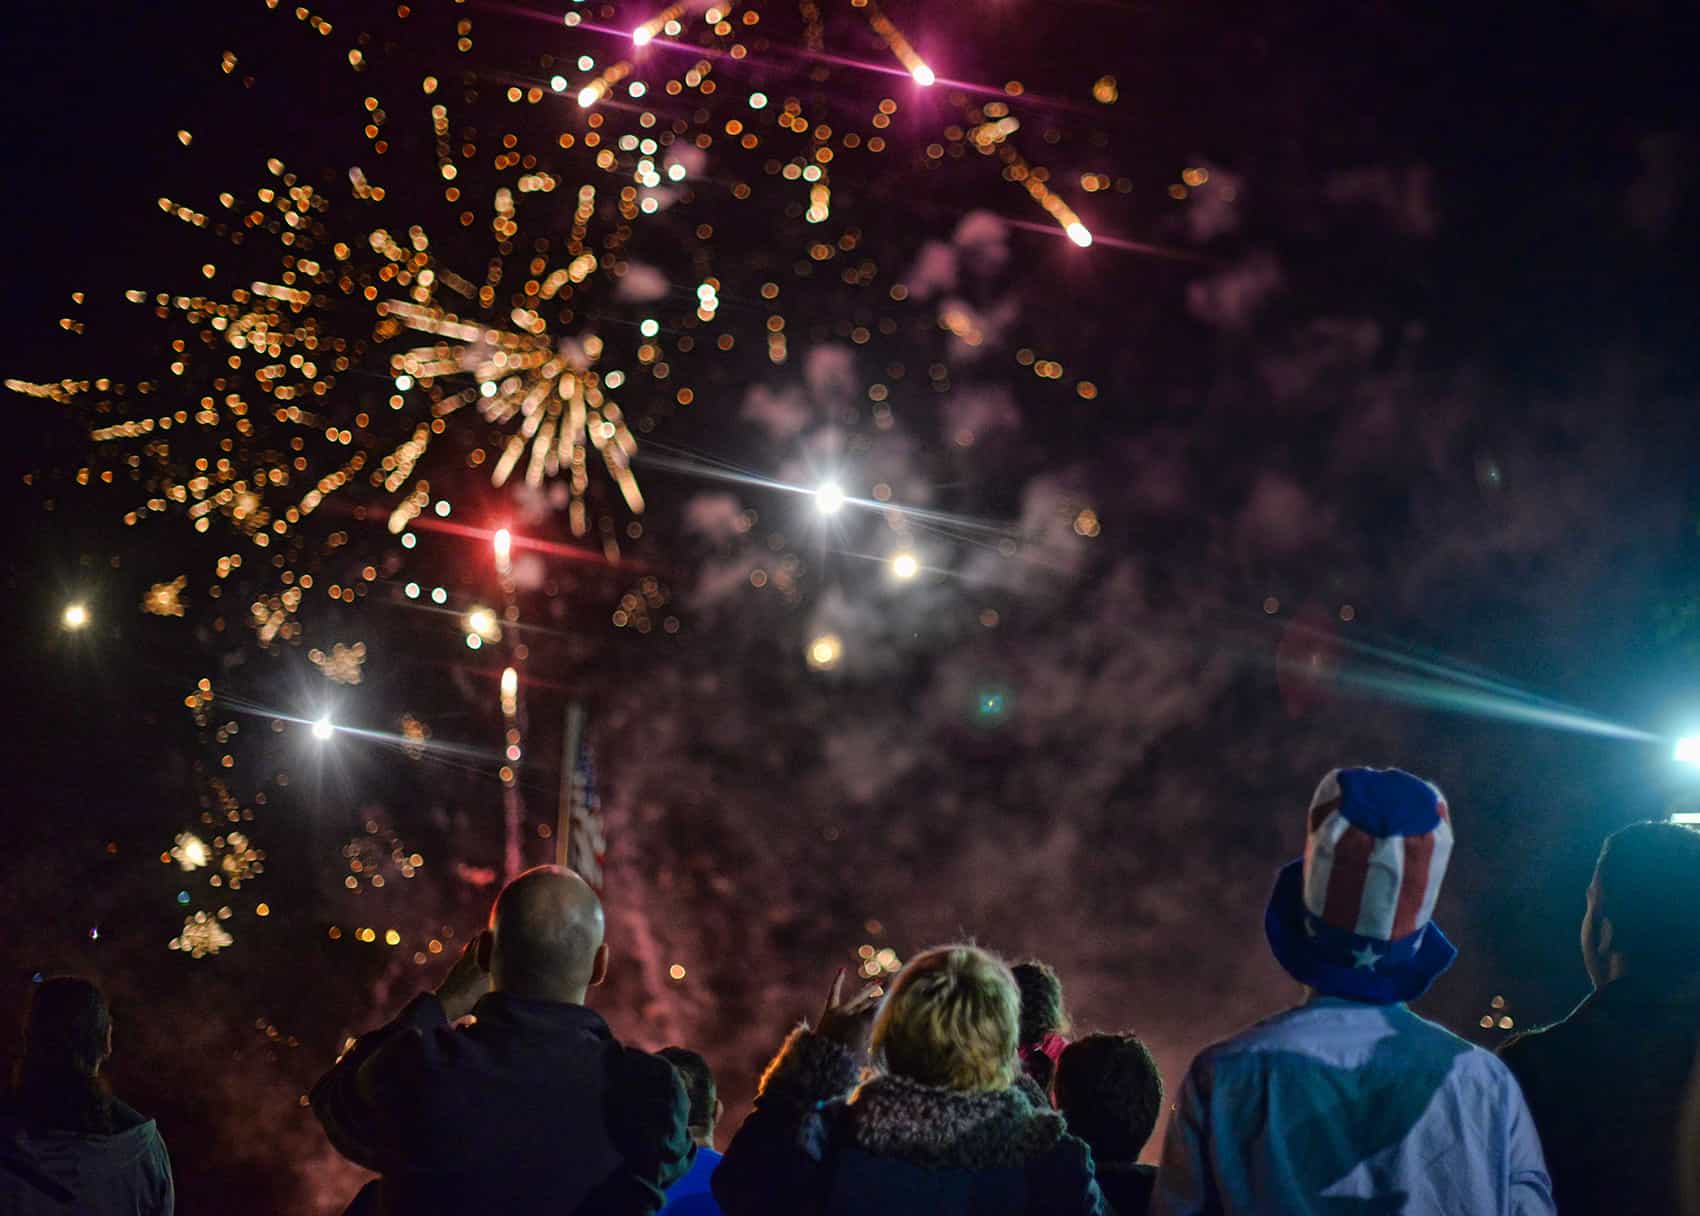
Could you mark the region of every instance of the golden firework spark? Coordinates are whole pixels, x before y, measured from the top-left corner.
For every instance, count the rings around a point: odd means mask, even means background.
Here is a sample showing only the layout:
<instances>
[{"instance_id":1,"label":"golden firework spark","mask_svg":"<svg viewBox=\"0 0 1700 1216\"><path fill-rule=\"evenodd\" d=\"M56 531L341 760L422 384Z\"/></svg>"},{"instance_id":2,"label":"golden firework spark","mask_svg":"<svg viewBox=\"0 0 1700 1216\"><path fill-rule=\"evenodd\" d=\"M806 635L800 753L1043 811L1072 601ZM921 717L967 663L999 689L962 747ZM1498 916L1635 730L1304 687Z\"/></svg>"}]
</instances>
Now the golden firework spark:
<instances>
[{"instance_id":1,"label":"golden firework spark","mask_svg":"<svg viewBox=\"0 0 1700 1216\"><path fill-rule=\"evenodd\" d=\"M210 860L211 854L206 842L192 832L183 832L176 835L174 847L169 852L170 858L176 861L183 871L190 872L206 866Z\"/></svg>"},{"instance_id":2,"label":"golden firework spark","mask_svg":"<svg viewBox=\"0 0 1700 1216\"><path fill-rule=\"evenodd\" d=\"M212 886L226 885L233 890L240 889L242 882L263 873L264 852L254 848L246 835L240 832L231 832L214 840L214 847L217 851L218 872L208 879Z\"/></svg>"},{"instance_id":3,"label":"golden firework spark","mask_svg":"<svg viewBox=\"0 0 1700 1216\"><path fill-rule=\"evenodd\" d=\"M348 890L359 893L368 889L381 889L395 879L412 879L426 862L421 854L406 847L395 832L370 819L364 824L365 832L353 838L341 851L349 870L343 881Z\"/></svg>"},{"instance_id":4,"label":"golden firework spark","mask_svg":"<svg viewBox=\"0 0 1700 1216\"><path fill-rule=\"evenodd\" d=\"M524 478L529 486L565 472L571 495L569 518L574 535L585 535L589 450L595 450L634 514L643 512L644 502L630 465L638 447L617 403L607 396L593 366L604 347L599 337L561 338L551 334L540 308L515 306L505 328L473 323L434 302L390 301L379 304L379 314L391 322L378 328L380 338L403 330L436 338L434 344L410 348L391 357L397 378L427 391L461 380L461 387L433 394L431 416L441 420L471 404L488 423L512 427L490 474L493 485L503 487L529 451ZM425 427L393 453L386 488L404 483L429 442L430 428ZM553 299L560 285L586 273L580 253L566 266L534 280L536 304ZM474 307L491 293L476 291L460 276L441 274L427 280L463 292L463 304ZM390 531L402 532L423 506L410 498L391 512ZM379 232L372 238L385 254L403 252Z\"/></svg>"},{"instance_id":5,"label":"golden firework spark","mask_svg":"<svg viewBox=\"0 0 1700 1216\"><path fill-rule=\"evenodd\" d=\"M357 642L352 645L337 643L333 645L329 653L317 648L310 651L308 657L327 679L340 684L356 685L362 682L362 668L368 650L363 642Z\"/></svg>"},{"instance_id":6,"label":"golden firework spark","mask_svg":"<svg viewBox=\"0 0 1700 1216\"><path fill-rule=\"evenodd\" d=\"M187 953L196 959L218 954L220 950L232 946L234 939L219 922L220 918L227 916L229 909L220 909L218 916L209 916L205 911L198 911L186 918L180 935L170 941L169 948Z\"/></svg>"},{"instance_id":7,"label":"golden firework spark","mask_svg":"<svg viewBox=\"0 0 1700 1216\"><path fill-rule=\"evenodd\" d=\"M405 714L400 723L402 735L406 741L403 745L403 752L414 760L421 759L425 753L425 745L431 737L431 731L429 725L411 714Z\"/></svg>"},{"instance_id":8,"label":"golden firework spark","mask_svg":"<svg viewBox=\"0 0 1700 1216\"><path fill-rule=\"evenodd\" d=\"M143 611L151 615L178 617L183 616L185 611L181 596L187 584L187 575L181 575L171 581L154 584L145 595L142 602Z\"/></svg>"}]
</instances>

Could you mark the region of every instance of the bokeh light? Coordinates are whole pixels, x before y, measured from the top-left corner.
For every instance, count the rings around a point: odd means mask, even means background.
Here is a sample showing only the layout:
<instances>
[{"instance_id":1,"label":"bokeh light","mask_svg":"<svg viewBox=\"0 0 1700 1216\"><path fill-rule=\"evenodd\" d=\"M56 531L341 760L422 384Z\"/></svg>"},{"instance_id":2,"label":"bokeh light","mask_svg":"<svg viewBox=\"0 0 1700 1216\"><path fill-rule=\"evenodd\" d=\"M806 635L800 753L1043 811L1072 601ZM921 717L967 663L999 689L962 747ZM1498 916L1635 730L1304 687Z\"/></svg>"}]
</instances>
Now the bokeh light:
<instances>
[{"instance_id":1,"label":"bokeh light","mask_svg":"<svg viewBox=\"0 0 1700 1216\"><path fill-rule=\"evenodd\" d=\"M806 652L808 664L813 670L827 670L837 665L843 654L842 640L835 634L828 633L818 636L811 641Z\"/></svg>"},{"instance_id":2,"label":"bokeh light","mask_svg":"<svg viewBox=\"0 0 1700 1216\"><path fill-rule=\"evenodd\" d=\"M502 633L496 614L490 608L479 606L468 612L465 622L467 630L484 642L495 642L500 640Z\"/></svg>"}]
</instances>

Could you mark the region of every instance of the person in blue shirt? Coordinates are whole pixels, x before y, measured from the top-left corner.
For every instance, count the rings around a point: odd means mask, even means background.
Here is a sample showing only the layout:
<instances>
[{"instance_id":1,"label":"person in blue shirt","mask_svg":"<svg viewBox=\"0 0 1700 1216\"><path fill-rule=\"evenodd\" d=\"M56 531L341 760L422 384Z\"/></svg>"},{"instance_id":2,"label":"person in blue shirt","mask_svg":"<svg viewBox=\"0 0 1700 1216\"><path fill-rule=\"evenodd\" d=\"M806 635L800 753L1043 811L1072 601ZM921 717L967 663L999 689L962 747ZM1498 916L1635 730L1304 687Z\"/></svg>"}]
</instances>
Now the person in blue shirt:
<instances>
[{"instance_id":1,"label":"person in blue shirt","mask_svg":"<svg viewBox=\"0 0 1700 1216\"><path fill-rule=\"evenodd\" d=\"M699 1053L680 1046L670 1046L656 1053L671 1064L682 1080L689 1100L688 1132L697 1147L695 1162L687 1173L669 1188L662 1213L666 1216L720 1216L721 1210L711 1192L711 1179L723 1155L714 1149L715 1128L724 1110L709 1063Z\"/></svg>"},{"instance_id":2,"label":"person in blue shirt","mask_svg":"<svg viewBox=\"0 0 1700 1216\"><path fill-rule=\"evenodd\" d=\"M1457 953L1431 919L1454 840L1449 809L1436 787L1400 770L1353 768L1328 773L1312 801L1304 857L1281 870L1265 918L1266 937L1277 962L1307 989L1307 1000L1207 1049L1194 1062L1181 1088L1167 1136L1150 1211L1155 1216L1331 1216L1348 1212L1407 1213L1411 1216L1554 1216L1551 1183L1534 1123L1506 1064L1407 1009L1451 963Z\"/></svg>"}]
</instances>

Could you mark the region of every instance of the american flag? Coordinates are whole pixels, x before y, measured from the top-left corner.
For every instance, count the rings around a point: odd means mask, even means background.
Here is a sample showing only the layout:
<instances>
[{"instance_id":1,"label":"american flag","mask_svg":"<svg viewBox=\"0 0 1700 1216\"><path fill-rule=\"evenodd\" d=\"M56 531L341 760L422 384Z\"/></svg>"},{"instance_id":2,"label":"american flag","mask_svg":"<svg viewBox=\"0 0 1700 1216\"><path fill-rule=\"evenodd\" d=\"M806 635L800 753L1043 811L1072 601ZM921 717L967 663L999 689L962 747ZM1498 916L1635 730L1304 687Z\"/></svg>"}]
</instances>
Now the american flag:
<instances>
[{"instance_id":1,"label":"american flag","mask_svg":"<svg viewBox=\"0 0 1700 1216\"><path fill-rule=\"evenodd\" d=\"M575 871L600 893L604 886L604 865L606 853L606 825L602 815L596 784L594 761L586 711L575 702L568 709L566 727L567 733L565 754L572 757L570 766L563 772L559 818L557 862Z\"/></svg>"}]
</instances>

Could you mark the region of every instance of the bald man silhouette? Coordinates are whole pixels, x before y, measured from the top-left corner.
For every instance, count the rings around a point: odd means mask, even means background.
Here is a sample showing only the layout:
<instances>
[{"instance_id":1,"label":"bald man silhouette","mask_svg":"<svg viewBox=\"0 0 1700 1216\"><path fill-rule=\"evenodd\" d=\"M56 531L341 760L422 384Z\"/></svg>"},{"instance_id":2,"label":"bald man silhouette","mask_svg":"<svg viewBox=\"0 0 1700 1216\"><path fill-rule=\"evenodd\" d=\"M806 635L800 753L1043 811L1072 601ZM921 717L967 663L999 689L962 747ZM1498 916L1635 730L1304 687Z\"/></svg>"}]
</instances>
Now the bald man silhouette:
<instances>
[{"instance_id":1,"label":"bald man silhouette","mask_svg":"<svg viewBox=\"0 0 1700 1216\"><path fill-rule=\"evenodd\" d=\"M555 866L541 866L521 874L499 894L492 911L490 929L476 941L478 971L489 973L489 989L543 1001L583 1005L588 989L604 981L608 960L603 907L594 890L576 872Z\"/></svg>"},{"instance_id":2,"label":"bald man silhouette","mask_svg":"<svg viewBox=\"0 0 1700 1216\"><path fill-rule=\"evenodd\" d=\"M683 1085L668 1061L616 1042L602 1018L584 1005L588 989L602 982L608 967L604 912L596 892L572 870L548 865L527 871L505 886L494 903L488 929L472 940L436 991L415 997L391 1024L362 1037L314 1088L311 1106L340 1153L384 1177L359 1196L350 1212L544 1212L602 1216L654 1213L662 1207L665 1189L688 1170L696 1150L687 1130L689 1104Z\"/></svg>"}]
</instances>

